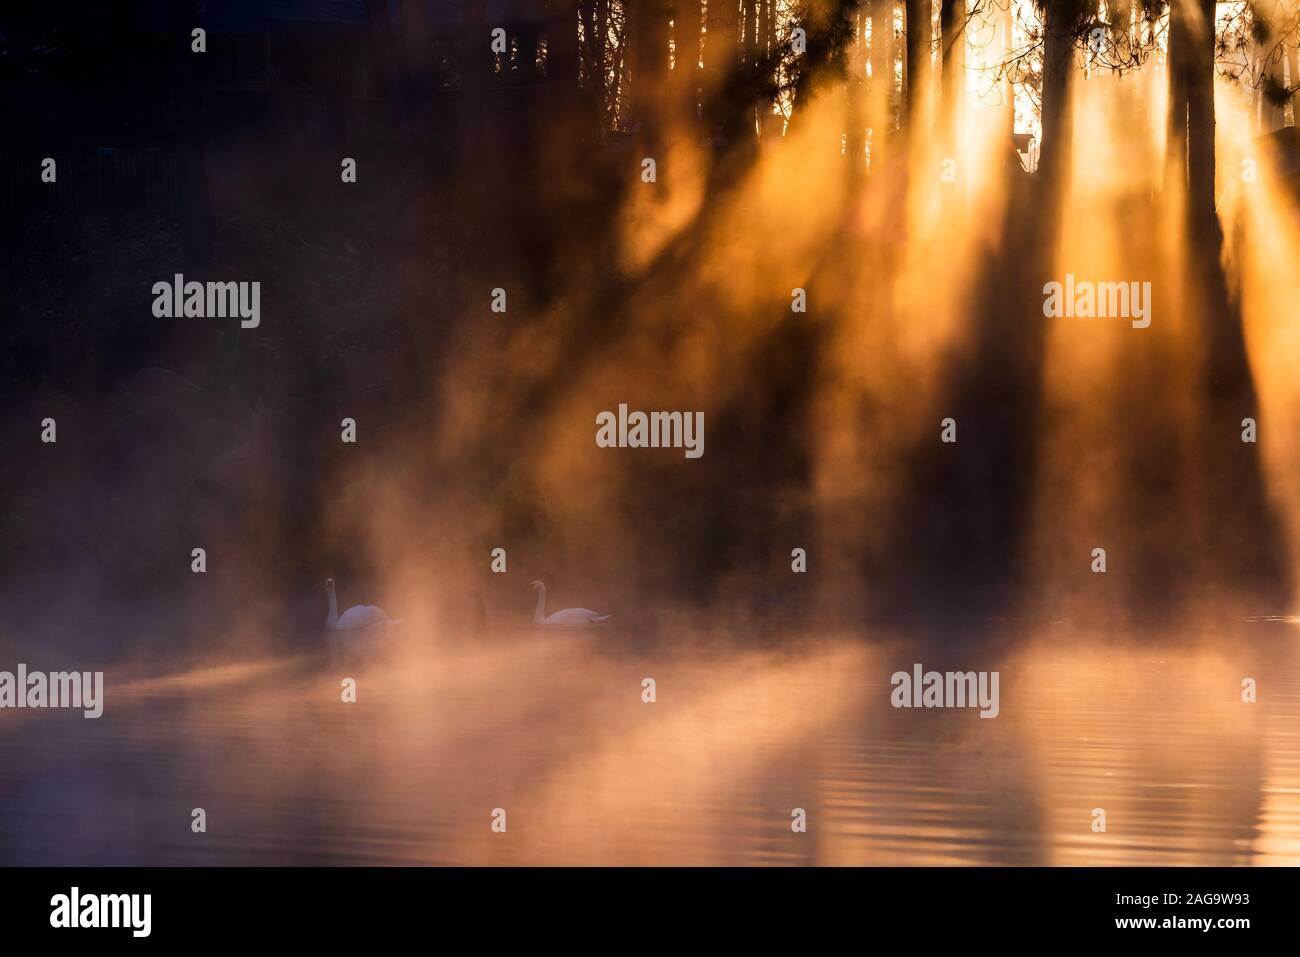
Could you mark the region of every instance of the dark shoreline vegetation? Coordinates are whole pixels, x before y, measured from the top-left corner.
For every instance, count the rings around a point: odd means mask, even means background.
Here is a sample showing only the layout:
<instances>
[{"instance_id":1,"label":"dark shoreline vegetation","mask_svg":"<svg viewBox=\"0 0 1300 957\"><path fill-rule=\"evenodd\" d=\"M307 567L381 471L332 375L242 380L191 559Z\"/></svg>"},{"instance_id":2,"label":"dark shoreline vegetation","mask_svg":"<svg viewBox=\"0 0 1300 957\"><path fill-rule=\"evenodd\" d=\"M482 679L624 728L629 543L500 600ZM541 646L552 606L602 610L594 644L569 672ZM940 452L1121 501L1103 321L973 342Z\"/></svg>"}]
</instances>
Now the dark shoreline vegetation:
<instances>
[{"instance_id":1,"label":"dark shoreline vegetation","mask_svg":"<svg viewBox=\"0 0 1300 957\"><path fill-rule=\"evenodd\" d=\"M170 13L54 23L28 6L1 18L8 131L3 148L3 347L0 351L0 593L6 641L91 643L98 654L203 647L233 633L306 648L323 615L322 581L332 573L356 593L426 601L450 632L527 619L530 577L602 596L645 642L687 620L743 644L798 631L909 628L940 641L979 641L998 619L1043 620L1038 587L1048 574L1065 581L1071 616L1166 633L1186 616L1286 613L1292 569L1255 448L1238 440L1242 416L1259 414L1236 303L1221 265L1210 111L1210 191L1205 193L1205 130L1191 127L1183 276L1156 291L1156 317L1192 304L1176 335L1160 319L1096 392L1114 427L1104 454L1082 447L1073 468L1124 489L1123 504L1092 539L1031 549L1045 431L1062 426L1043 405L1047 347L1040 292L1061 218L1064 148L1050 139L1063 91L1043 90L1043 165L1027 174L1007 156L1002 241L979 252L963 337L933 357L939 396L916 399L904 380L888 396L862 389L828 423L825 390L839 375L844 326L891 323L891 290L907 259L904 227L862 228L856 209L883 209L919 187L906 158L909 102L890 104L879 169L843 161L846 207L810 267L782 264L783 229L826 205L825 183L797 176L784 185L781 211L765 208L750 177L785 148L778 131L746 136L758 104L791 95L790 138L838 81L847 4L817 4L800 68L785 40L769 52L788 68L781 82L763 78L764 56L708 63L692 121L669 96L669 65L647 59L664 24L651 15L624 35L642 65L613 109L554 67L581 62L578 49L547 42L547 70L492 69L486 21L395 23L371 7L369 22L211 29L203 57L188 53L189 11L164 3ZM595 414L625 402L635 409L706 409L707 455L623 451L615 483L555 493L547 471L556 446L595 431ZM703 196L691 219L647 260L627 248L627 211L642 202L639 157L658 154L660 181L683 175L674 138L691 143ZM199 280L261 282L261 327L214 319L155 319L150 288L179 272ZM1124 205L1126 253L1160 280L1161 198L1142 194ZM833 428L858 434L863 448L833 495L815 459ZM606 366L617 384L575 396L578 373ZM1090 575L1087 554L1102 540L1122 573ZM886 447L901 459L882 463L871 437L926 424ZM536 45L548 22L512 24L514 43ZM743 300L721 287L714 273L732 269L746 277ZM510 574L488 575L490 550L508 548ZM59 158L58 184L39 183L41 157ZM940 418L958 419L959 443L938 443ZM1212 66L1187 60L1190 89L1200 89ZM1073 35L1082 4L1052 5ZM790 574L791 548L808 549L809 574ZM359 444L339 444L339 420L356 419ZM790 312L791 288L808 288L809 314ZM57 419L58 444L39 444L39 422ZM357 158L358 183L340 183L342 158ZM194 546L207 548L209 572L190 573ZM508 291L508 313L490 312L490 291ZM1193 415L1172 399L1183 389L1201 400Z\"/></svg>"}]
</instances>

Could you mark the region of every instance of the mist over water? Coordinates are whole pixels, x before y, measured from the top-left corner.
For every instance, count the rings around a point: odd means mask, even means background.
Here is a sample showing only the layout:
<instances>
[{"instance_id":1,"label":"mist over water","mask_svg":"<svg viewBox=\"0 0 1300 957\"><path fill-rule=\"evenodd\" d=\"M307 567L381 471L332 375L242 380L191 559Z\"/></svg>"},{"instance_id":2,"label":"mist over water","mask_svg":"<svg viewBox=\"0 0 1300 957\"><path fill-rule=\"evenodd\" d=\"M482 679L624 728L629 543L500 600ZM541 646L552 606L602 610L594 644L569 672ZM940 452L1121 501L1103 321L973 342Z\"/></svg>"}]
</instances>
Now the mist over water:
<instances>
[{"instance_id":1,"label":"mist over water","mask_svg":"<svg viewBox=\"0 0 1300 957\"><path fill-rule=\"evenodd\" d=\"M1288 649L1294 625L1255 623L1230 634L1136 647L1059 622L1040 637L979 661L1002 671L1001 714L982 721L975 710L902 710L889 707L889 675L917 658L913 642L794 636L766 649L685 648L641 656L613 633L603 645L501 635L475 649L456 651L446 643L403 649L358 671L358 701L343 707L335 675L304 656L206 664L152 678L110 674L108 708L100 721L28 712L0 730L0 856L19 864L1207 864L1295 864L1299 858L1300 764L1296 763L1300 669ZM1270 674L1259 705L1246 710L1225 674ZM1088 816L1099 805L1108 813L1108 832L1092 834ZM204 807L209 831L190 834L191 808ZM791 833L793 808L807 811L808 833ZM656 678L657 702L641 702L640 681ZM508 814L505 834L489 829L494 807Z\"/></svg>"},{"instance_id":2,"label":"mist over water","mask_svg":"<svg viewBox=\"0 0 1300 957\"><path fill-rule=\"evenodd\" d=\"M762 137L699 133L698 116L727 108L727 64L636 96L637 119L597 137L546 83L490 86L509 107L432 96L419 118L383 117L365 151L336 132L307 147L283 131L269 153L249 131L209 137L204 171L211 246L197 264L183 226L143 208L107 214L28 209L4 279L23 315L5 353L0 571L0 666L106 671L105 714L0 711L0 862L26 864L1271 864L1300 862L1300 682L1293 603L1300 497L1295 364L1300 206L1284 153L1257 137L1248 94L1219 80L1213 250L1166 168L1166 77L1153 65L1068 86L1069 147L1049 173L1027 174L1006 145L1016 117L974 95L957 143L943 131L940 90L924 87L909 128L896 128L899 89L855 91L827 53L824 71L773 117L747 115ZM151 316L151 286L179 274L260 284L259 324ZM913 669L1000 673L999 714L891 707L890 676ZM1150 319L1045 317L1043 285L1069 276L1089 282L1151 283ZM704 449L600 447L598 415L622 407L702 416ZM328 655L325 579L338 579L339 607L376 604L403 622L349 662ZM532 626L534 579L547 582L549 610L581 606L613 617L588 640L558 639ZM338 187L338 156L359 153L357 187ZM813 4L814 55L832 5ZM875 63L860 20L851 55ZM38 445L44 417L58 420L58 443ZM236 130L237 107L214 101L214 116ZM356 678L357 702L340 701L342 679ZM207 811L207 833L190 831L192 809ZM807 833L791 831L793 809L807 811Z\"/></svg>"}]
</instances>

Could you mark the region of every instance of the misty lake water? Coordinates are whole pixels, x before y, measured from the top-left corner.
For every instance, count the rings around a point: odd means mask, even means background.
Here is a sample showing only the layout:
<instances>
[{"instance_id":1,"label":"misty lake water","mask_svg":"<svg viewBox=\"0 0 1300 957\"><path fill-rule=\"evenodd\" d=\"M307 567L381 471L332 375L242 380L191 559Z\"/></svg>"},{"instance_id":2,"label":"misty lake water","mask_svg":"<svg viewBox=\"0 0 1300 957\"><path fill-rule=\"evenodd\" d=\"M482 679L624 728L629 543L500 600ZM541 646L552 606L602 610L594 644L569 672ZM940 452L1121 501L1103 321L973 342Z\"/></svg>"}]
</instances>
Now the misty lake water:
<instances>
[{"instance_id":1,"label":"misty lake water","mask_svg":"<svg viewBox=\"0 0 1300 957\"><path fill-rule=\"evenodd\" d=\"M1294 623L1253 624L1241 638L1142 645L1074 639L1061 624L979 666L1000 672L1000 715L989 721L973 710L910 710L890 707L890 675L915 663L946 671L945 655L899 642L819 641L794 649L637 654L620 648L615 634L587 642L516 636L457 650L399 651L361 667L338 668L314 655L210 662L162 673L108 672L105 714L95 721L67 711L0 710L0 864L830 864L1189 864L1300 864L1300 679ZM340 701L340 675L358 678L357 703ZM1257 679L1259 701L1242 702L1242 678ZM791 831L793 808L807 810L807 833ZM190 830L194 808L206 811L207 833ZM656 679L656 702L641 701L644 677ZM506 833L491 831L493 808L506 811ZM1097 807L1106 811L1106 832L1092 830Z\"/></svg>"}]
</instances>

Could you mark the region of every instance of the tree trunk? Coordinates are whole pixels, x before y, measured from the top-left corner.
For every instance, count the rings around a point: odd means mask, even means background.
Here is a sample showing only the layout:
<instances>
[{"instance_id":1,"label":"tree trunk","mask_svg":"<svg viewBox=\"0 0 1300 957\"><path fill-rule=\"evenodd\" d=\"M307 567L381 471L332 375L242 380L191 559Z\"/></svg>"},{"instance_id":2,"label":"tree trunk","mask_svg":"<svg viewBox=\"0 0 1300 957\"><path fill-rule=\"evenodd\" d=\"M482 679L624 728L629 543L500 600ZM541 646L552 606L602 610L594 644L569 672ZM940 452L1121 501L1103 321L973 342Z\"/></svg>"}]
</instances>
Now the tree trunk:
<instances>
[{"instance_id":1,"label":"tree trunk","mask_svg":"<svg viewBox=\"0 0 1300 957\"><path fill-rule=\"evenodd\" d=\"M762 78L765 84L772 80L771 72L774 68L772 60L776 46L775 0L760 0L761 11L758 24L759 34L758 47L759 55L768 71ZM765 93L760 99L758 121L760 138L775 134L780 135L780 125L777 116L773 111L771 98Z\"/></svg>"},{"instance_id":2,"label":"tree trunk","mask_svg":"<svg viewBox=\"0 0 1300 957\"><path fill-rule=\"evenodd\" d=\"M461 84L457 115L459 175L458 180L464 187L457 192L458 226L461 242L476 250L482 233L470 226L474 221L476 212L492 193L499 180L499 166L495 161L495 152L488 147L484 111L485 89L491 71L492 57L487 39L486 0L465 0L458 40L458 58L460 62Z\"/></svg>"},{"instance_id":3,"label":"tree trunk","mask_svg":"<svg viewBox=\"0 0 1300 957\"><path fill-rule=\"evenodd\" d=\"M668 85L670 60L669 47L670 25L672 11L668 0L645 0L634 9L630 25L633 60L632 67L633 99L632 116L634 123L640 124L640 140L652 154L661 144L661 99Z\"/></svg>"},{"instance_id":4,"label":"tree trunk","mask_svg":"<svg viewBox=\"0 0 1300 957\"><path fill-rule=\"evenodd\" d=\"M753 129L757 135L757 113L759 94L762 84L762 78L760 74L758 24L758 8L761 4L760 0L743 0L743 35L742 45L744 53L747 96L743 122L746 130Z\"/></svg>"},{"instance_id":5,"label":"tree trunk","mask_svg":"<svg viewBox=\"0 0 1300 957\"><path fill-rule=\"evenodd\" d=\"M578 50L582 83L582 99L586 107L594 113L597 118L597 128L600 128L598 117L600 97L599 86L600 72L596 67L595 47L596 31L596 0L578 0L578 15L581 26L581 40Z\"/></svg>"},{"instance_id":6,"label":"tree trunk","mask_svg":"<svg viewBox=\"0 0 1300 957\"><path fill-rule=\"evenodd\" d=\"M461 87L459 121L462 149L467 161L466 172L476 169L481 142L484 88L490 69L490 49L486 40L486 0L467 0L464 5L459 41L461 68Z\"/></svg>"},{"instance_id":7,"label":"tree trunk","mask_svg":"<svg viewBox=\"0 0 1300 957\"><path fill-rule=\"evenodd\" d=\"M1193 446L1201 450L1198 516L1202 540L1208 544L1208 564L1216 584L1238 591L1244 607L1274 607L1287 602L1285 552L1277 535L1278 523L1270 506L1258 456L1239 441L1237 430L1241 417L1259 406L1247 354L1240 306L1232 301L1222 261L1223 232L1215 209L1215 112L1214 108L1215 0L1185 0L1186 21L1179 39L1186 43L1179 58L1186 81L1186 214L1187 258L1184 300L1195 321L1205 404Z\"/></svg>"},{"instance_id":8,"label":"tree trunk","mask_svg":"<svg viewBox=\"0 0 1300 957\"><path fill-rule=\"evenodd\" d=\"M596 77L595 91L598 120L602 131L609 129L612 113L609 102L609 68L607 50L609 43L609 8L610 0L595 0L595 31L592 49L593 65Z\"/></svg>"},{"instance_id":9,"label":"tree trunk","mask_svg":"<svg viewBox=\"0 0 1300 957\"><path fill-rule=\"evenodd\" d=\"M1046 4L1044 18L1044 58L1041 98L1041 134L1039 170L1044 182L1055 182L1068 165L1072 135L1072 122L1069 107L1069 97L1074 71L1073 43L1084 5L1077 0L1062 0Z\"/></svg>"},{"instance_id":10,"label":"tree trunk","mask_svg":"<svg viewBox=\"0 0 1300 957\"><path fill-rule=\"evenodd\" d=\"M942 0L940 13L942 82L940 128L946 156L958 158L958 173L964 178L961 135L965 114L965 56L967 19L966 0Z\"/></svg>"},{"instance_id":11,"label":"tree trunk","mask_svg":"<svg viewBox=\"0 0 1300 957\"><path fill-rule=\"evenodd\" d=\"M546 35L547 45L547 87L552 109L559 105L565 113L577 102L579 53L578 46L578 0L549 0Z\"/></svg>"},{"instance_id":12,"label":"tree trunk","mask_svg":"<svg viewBox=\"0 0 1300 957\"><path fill-rule=\"evenodd\" d=\"M1266 4L1272 7L1271 12L1261 9L1257 15L1262 16L1265 38L1260 45L1265 62L1261 63L1266 85L1260 90L1260 134L1268 133L1280 128L1285 124L1285 106L1276 100L1276 92L1284 87L1285 81L1284 71L1287 51L1284 45L1280 51L1277 47L1283 25L1276 4Z\"/></svg>"},{"instance_id":13,"label":"tree trunk","mask_svg":"<svg viewBox=\"0 0 1300 957\"><path fill-rule=\"evenodd\" d=\"M1285 55L1288 66L1287 76L1288 88L1292 91L1287 102L1291 109L1291 120L1293 126L1300 126L1300 115L1297 115L1296 104L1296 90L1300 88L1300 49L1293 45L1286 48Z\"/></svg>"},{"instance_id":14,"label":"tree trunk","mask_svg":"<svg viewBox=\"0 0 1300 957\"><path fill-rule=\"evenodd\" d=\"M687 119L692 129L697 129L704 119L701 108L701 88L703 79L701 66L702 44L704 39L705 11L702 0L676 0L674 19L675 56L676 60L675 72L680 74L679 82L681 90L682 105L687 113Z\"/></svg>"},{"instance_id":15,"label":"tree trunk","mask_svg":"<svg viewBox=\"0 0 1300 957\"><path fill-rule=\"evenodd\" d=\"M1002 109L1002 124L1007 138L1015 134L1015 91L1010 70L1007 69L1001 83L1003 100ZM1012 0L1005 0L1006 8L1001 14L1000 35L1000 60L1005 64L1014 49L1014 5Z\"/></svg>"},{"instance_id":16,"label":"tree trunk","mask_svg":"<svg viewBox=\"0 0 1300 957\"><path fill-rule=\"evenodd\" d=\"M855 184L864 171L866 159L865 140L867 120L863 105L867 54L865 38L866 13L861 2L854 1L847 11L852 39L847 52L845 81L847 101L846 118L846 150L849 167L851 184Z\"/></svg>"},{"instance_id":17,"label":"tree trunk","mask_svg":"<svg viewBox=\"0 0 1300 957\"><path fill-rule=\"evenodd\" d=\"M386 0L366 0L366 9L369 26L369 68L368 85L373 82L377 86L380 100L389 106L395 94L395 85L392 74L392 59L390 48L393 38L392 25Z\"/></svg>"},{"instance_id":18,"label":"tree trunk","mask_svg":"<svg viewBox=\"0 0 1300 957\"><path fill-rule=\"evenodd\" d=\"M707 118L715 139L728 144L737 139L741 122L737 105L737 86L734 75L738 60L739 15L739 0L710 0L707 6L707 31L705 37L704 68L708 81L705 97L711 108Z\"/></svg>"},{"instance_id":19,"label":"tree trunk","mask_svg":"<svg viewBox=\"0 0 1300 957\"><path fill-rule=\"evenodd\" d=\"M870 0L872 27L870 56L871 64L871 167L877 171L888 155L890 137L894 127L893 101L894 87L894 18L896 0Z\"/></svg>"},{"instance_id":20,"label":"tree trunk","mask_svg":"<svg viewBox=\"0 0 1300 957\"><path fill-rule=\"evenodd\" d=\"M1215 208L1215 122L1214 89L1215 0L1197 0L1200 14L1196 29L1187 34L1190 43L1186 60L1187 94L1187 176L1189 196L1188 209L1195 227L1219 232Z\"/></svg>"},{"instance_id":21,"label":"tree trunk","mask_svg":"<svg viewBox=\"0 0 1300 957\"><path fill-rule=\"evenodd\" d=\"M537 63L540 50L541 35L537 25L534 21L529 20L520 23L517 28L517 51L514 66L520 77L527 83L539 73Z\"/></svg>"},{"instance_id":22,"label":"tree trunk","mask_svg":"<svg viewBox=\"0 0 1300 957\"><path fill-rule=\"evenodd\" d=\"M1166 128L1166 156L1168 184L1176 190L1186 189L1187 180L1187 144L1188 86L1187 63L1190 53L1190 40L1186 10L1181 0L1171 0L1170 7L1166 64L1168 87L1168 112Z\"/></svg>"},{"instance_id":23,"label":"tree trunk","mask_svg":"<svg viewBox=\"0 0 1300 957\"><path fill-rule=\"evenodd\" d=\"M928 0L904 0L906 44L904 72L905 94L904 125L911 125L921 105L920 95L929 75L930 61L930 45L932 37L931 4Z\"/></svg>"},{"instance_id":24,"label":"tree trunk","mask_svg":"<svg viewBox=\"0 0 1300 957\"><path fill-rule=\"evenodd\" d=\"M408 135L413 139L417 136L427 109L431 86L432 55L428 8L418 0L402 0L400 8L402 23L402 42L401 59L403 75L402 81L405 121Z\"/></svg>"},{"instance_id":25,"label":"tree trunk","mask_svg":"<svg viewBox=\"0 0 1300 957\"><path fill-rule=\"evenodd\" d=\"M180 222L182 245L182 264L185 272L202 274L210 268L212 256L212 226L206 163L203 81L202 73L207 57L190 54L189 32L194 21L192 9L186 4L178 4L170 25L179 41L173 39L171 59L173 92L172 115L179 161L179 173L184 200L181 204Z\"/></svg>"}]
</instances>

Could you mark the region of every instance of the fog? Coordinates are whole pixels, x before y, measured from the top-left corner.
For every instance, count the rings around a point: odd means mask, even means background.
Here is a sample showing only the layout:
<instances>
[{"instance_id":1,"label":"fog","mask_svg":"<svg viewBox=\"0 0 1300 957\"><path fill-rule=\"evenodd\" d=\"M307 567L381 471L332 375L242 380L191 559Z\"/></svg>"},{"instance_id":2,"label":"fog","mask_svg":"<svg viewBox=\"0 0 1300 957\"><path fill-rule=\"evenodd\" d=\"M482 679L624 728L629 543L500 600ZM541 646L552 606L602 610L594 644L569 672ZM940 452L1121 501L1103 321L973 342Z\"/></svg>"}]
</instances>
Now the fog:
<instances>
[{"instance_id":1,"label":"fog","mask_svg":"<svg viewBox=\"0 0 1300 957\"><path fill-rule=\"evenodd\" d=\"M103 209L70 197L25 208L8 242L5 286L19 317L4 334L0 666L106 671L105 718L7 710L0 725L0 860L27 863L1278 863L1295 861L1293 598L1300 510L1294 358L1300 206L1283 141L1258 136L1253 92L1220 76L1215 89L1216 236L1206 237L1168 165L1166 77L1158 60L1122 73L1080 73L1067 88L1071 135L1059 171L1030 174L1008 147L1007 109L972 40L971 93L955 141L945 131L940 90L919 81L915 116L895 129L898 89L856 91L833 66L798 93L783 88L759 138L704 134L692 119L729 94L727 68L636 92L635 121L595 137L545 83L484 87L509 104L468 111L469 84L438 93L428 115L382 114L370 133L239 118L238 103L210 98L200 201ZM890 675L914 666L1002 674L1000 716L891 708ZM260 321L152 315L152 285L179 273L205 281L260 282ZM1044 285L1070 275L1089 282L1151 283L1150 320L1044 316ZM600 447L597 416L620 409L702 414L704 449ZM329 654L325 579L337 579L340 609L373 603L400 620L347 659ZM575 641L534 626L532 580L545 581L549 611L581 606L612 617ZM211 242L198 258L184 220L202 206ZM338 157L357 155L358 182L341 185ZM1256 705L1241 698L1246 677L1267 690ZM188 826L197 807L210 815L206 836ZM790 831L792 809L808 811L807 833ZM490 830L492 809L506 809L509 831ZM1103 806L1112 830L1088 829Z\"/></svg>"}]
</instances>

